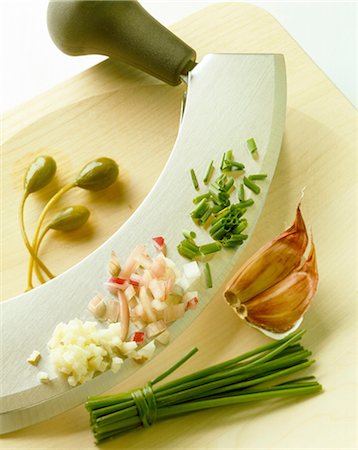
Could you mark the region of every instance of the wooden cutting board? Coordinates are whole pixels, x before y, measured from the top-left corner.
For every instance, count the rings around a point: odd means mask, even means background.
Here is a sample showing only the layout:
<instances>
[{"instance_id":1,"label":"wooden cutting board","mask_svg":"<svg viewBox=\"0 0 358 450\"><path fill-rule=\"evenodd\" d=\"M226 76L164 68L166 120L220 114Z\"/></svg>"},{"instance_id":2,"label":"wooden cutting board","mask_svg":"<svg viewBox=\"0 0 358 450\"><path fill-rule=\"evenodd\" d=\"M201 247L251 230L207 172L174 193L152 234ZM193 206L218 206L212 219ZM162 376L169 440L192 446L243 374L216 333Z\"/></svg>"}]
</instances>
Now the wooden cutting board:
<instances>
[{"instance_id":1,"label":"wooden cutting board","mask_svg":"<svg viewBox=\"0 0 358 450\"><path fill-rule=\"evenodd\" d=\"M286 32L268 13L251 5L232 3L212 6L195 14L171 28L197 50L199 58L209 52L283 53L286 59L288 84L288 107L286 133L279 163L264 210L254 234L243 255L242 261L291 222L297 202L304 187L303 213L313 232L317 248L320 277L319 290L303 324L307 331L304 342L314 353L318 363L312 369L324 386L324 394L297 401L275 402L207 411L157 424L153 428L130 433L100 446L104 448L298 448L353 448L358 445L357 423L357 283L356 210L357 202L357 113L351 105ZM2 189L3 241L2 297L6 299L22 292L25 287L27 260L17 224L17 210L22 191L22 177L28 163L38 154L51 153L58 161L59 173L56 182L30 200L26 212L28 228L32 230L43 203L59 185L71 180L81 166L90 159L105 155L115 158L121 166L121 177L117 184L103 194L73 193L66 199L72 203L84 203L92 209L92 224L74 235L52 235L45 243L42 255L56 273L60 273L80 260L108 238L131 214L147 194L163 168L176 137L183 87L170 88L134 70L106 61L73 78L5 115L3 125ZM195 344L201 352L178 373L188 372L222 360L264 342L265 338L239 321L218 295L181 337L172 343L164 352L111 392L137 387L167 367ZM45 422L2 437L2 448L57 448L94 448L86 410L81 406Z\"/></svg>"}]
</instances>

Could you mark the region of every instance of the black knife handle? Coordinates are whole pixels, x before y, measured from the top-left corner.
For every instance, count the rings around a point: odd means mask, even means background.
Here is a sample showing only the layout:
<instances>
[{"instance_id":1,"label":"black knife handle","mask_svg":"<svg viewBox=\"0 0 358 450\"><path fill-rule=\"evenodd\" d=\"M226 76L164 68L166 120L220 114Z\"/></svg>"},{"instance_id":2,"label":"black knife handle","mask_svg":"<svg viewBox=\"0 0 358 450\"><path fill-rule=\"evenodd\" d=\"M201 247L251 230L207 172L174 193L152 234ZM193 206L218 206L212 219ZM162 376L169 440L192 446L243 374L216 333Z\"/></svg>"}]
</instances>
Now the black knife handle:
<instances>
[{"instance_id":1,"label":"black knife handle","mask_svg":"<svg viewBox=\"0 0 358 450\"><path fill-rule=\"evenodd\" d=\"M171 85L176 85L181 82L180 75L185 74L195 66L196 52L156 20L136 1L90 0L51 0L48 6L47 17L48 30L57 47L65 53L70 55L101 54L122 61L154 76Z\"/></svg>"}]
</instances>

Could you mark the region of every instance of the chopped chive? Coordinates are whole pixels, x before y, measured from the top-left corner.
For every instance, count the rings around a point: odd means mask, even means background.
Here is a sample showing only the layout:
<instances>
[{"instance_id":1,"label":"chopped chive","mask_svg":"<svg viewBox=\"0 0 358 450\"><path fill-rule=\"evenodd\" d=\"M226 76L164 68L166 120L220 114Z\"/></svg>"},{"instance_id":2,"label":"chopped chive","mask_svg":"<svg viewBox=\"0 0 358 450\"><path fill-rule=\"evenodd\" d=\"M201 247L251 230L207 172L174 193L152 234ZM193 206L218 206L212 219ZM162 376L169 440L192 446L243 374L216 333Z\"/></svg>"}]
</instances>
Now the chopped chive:
<instances>
[{"instance_id":1,"label":"chopped chive","mask_svg":"<svg viewBox=\"0 0 358 450\"><path fill-rule=\"evenodd\" d=\"M219 205L221 205L221 202L218 196L214 190L215 189L209 189L212 201L218 206Z\"/></svg>"},{"instance_id":2,"label":"chopped chive","mask_svg":"<svg viewBox=\"0 0 358 450\"><path fill-rule=\"evenodd\" d=\"M245 201L245 191L244 186L241 182L240 184L238 197L241 202L244 201Z\"/></svg>"},{"instance_id":3,"label":"chopped chive","mask_svg":"<svg viewBox=\"0 0 358 450\"><path fill-rule=\"evenodd\" d=\"M229 206L225 206L227 207L221 209L217 215L216 219L220 219L224 217L228 214L229 214L230 210Z\"/></svg>"},{"instance_id":4,"label":"chopped chive","mask_svg":"<svg viewBox=\"0 0 358 450\"><path fill-rule=\"evenodd\" d=\"M220 187L216 186L218 185L214 183L211 183L209 186L209 190L210 194L211 194L216 197L218 197L221 191Z\"/></svg>"},{"instance_id":5,"label":"chopped chive","mask_svg":"<svg viewBox=\"0 0 358 450\"><path fill-rule=\"evenodd\" d=\"M239 207L245 207L243 208L251 206L254 204L254 200L250 198L251 199L248 199L244 201L240 201L239 205L241 206Z\"/></svg>"},{"instance_id":6,"label":"chopped chive","mask_svg":"<svg viewBox=\"0 0 358 450\"><path fill-rule=\"evenodd\" d=\"M247 141L247 147L251 154L252 153L253 153L257 151L257 146L254 138L249 138Z\"/></svg>"},{"instance_id":7,"label":"chopped chive","mask_svg":"<svg viewBox=\"0 0 358 450\"><path fill-rule=\"evenodd\" d=\"M243 241L235 241L227 240L229 241L222 242L223 247L230 248L234 248L239 246L243 244Z\"/></svg>"},{"instance_id":8,"label":"chopped chive","mask_svg":"<svg viewBox=\"0 0 358 450\"><path fill-rule=\"evenodd\" d=\"M197 208L192 211L191 214L192 218L194 219L194 218L198 219L202 217L205 213L209 207L209 206L206 199L202 199Z\"/></svg>"},{"instance_id":9,"label":"chopped chive","mask_svg":"<svg viewBox=\"0 0 358 450\"><path fill-rule=\"evenodd\" d=\"M227 175L223 174L221 174L220 177L219 177L214 181L221 187L223 187L227 181Z\"/></svg>"},{"instance_id":10,"label":"chopped chive","mask_svg":"<svg viewBox=\"0 0 358 450\"><path fill-rule=\"evenodd\" d=\"M194 169L190 169L190 172L192 180L195 190L199 190L199 186L198 182Z\"/></svg>"},{"instance_id":11,"label":"chopped chive","mask_svg":"<svg viewBox=\"0 0 358 450\"><path fill-rule=\"evenodd\" d=\"M246 234L233 234L230 239L233 240L246 240L248 237L248 235Z\"/></svg>"},{"instance_id":12,"label":"chopped chive","mask_svg":"<svg viewBox=\"0 0 358 450\"><path fill-rule=\"evenodd\" d=\"M215 215L224 209L226 207L223 205L215 205L214 207L213 205L212 212Z\"/></svg>"},{"instance_id":13,"label":"chopped chive","mask_svg":"<svg viewBox=\"0 0 358 450\"><path fill-rule=\"evenodd\" d=\"M252 174L254 175L250 175L248 178L253 181L256 180L263 180L267 178L267 174Z\"/></svg>"},{"instance_id":14,"label":"chopped chive","mask_svg":"<svg viewBox=\"0 0 358 450\"><path fill-rule=\"evenodd\" d=\"M182 232L182 233L185 238L190 240L191 239L195 239L196 237L196 233L193 231L185 230L185 228Z\"/></svg>"},{"instance_id":15,"label":"chopped chive","mask_svg":"<svg viewBox=\"0 0 358 450\"><path fill-rule=\"evenodd\" d=\"M248 178L244 176L243 181L245 185L246 186L257 195L258 194L260 193L260 187Z\"/></svg>"},{"instance_id":16,"label":"chopped chive","mask_svg":"<svg viewBox=\"0 0 358 450\"><path fill-rule=\"evenodd\" d=\"M231 150L229 150L223 154L221 163L220 168L221 171L227 170L230 166L232 160L233 162L233 151Z\"/></svg>"},{"instance_id":17,"label":"chopped chive","mask_svg":"<svg viewBox=\"0 0 358 450\"><path fill-rule=\"evenodd\" d=\"M212 208L209 207L208 209L200 219L200 224L205 224L208 219L209 219L212 214Z\"/></svg>"},{"instance_id":18,"label":"chopped chive","mask_svg":"<svg viewBox=\"0 0 358 450\"><path fill-rule=\"evenodd\" d=\"M223 154L220 166L220 170L224 170L223 169L225 162L226 157L226 153L223 153Z\"/></svg>"},{"instance_id":19,"label":"chopped chive","mask_svg":"<svg viewBox=\"0 0 358 450\"><path fill-rule=\"evenodd\" d=\"M199 202L203 199L206 199L210 197L210 193L206 193L198 196L193 199L193 203L196 204L201 203Z\"/></svg>"},{"instance_id":20,"label":"chopped chive","mask_svg":"<svg viewBox=\"0 0 358 450\"><path fill-rule=\"evenodd\" d=\"M191 240L186 239L180 242L180 244L181 246L186 248L195 253L196 255L200 254L200 251L198 246Z\"/></svg>"},{"instance_id":21,"label":"chopped chive","mask_svg":"<svg viewBox=\"0 0 358 450\"><path fill-rule=\"evenodd\" d=\"M234 183L234 178L232 177L230 177L226 184L225 183L224 190L227 192L231 189Z\"/></svg>"},{"instance_id":22,"label":"chopped chive","mask_svg":"<svg viewBox=\"0 0 358 450\"><path fill-rule=\"evenodd\" d=\"M211 269L209 263L206 263L204 267L204 271L206 283L207 288L211 288L213 287L212 280Z\"/></svg>"},{"instance_id":23,"label":"chopped chive","mask_svg":"<svg viewBox=\"0 0 358 450\"><path fill-rule=\"evenodd\" d=\"M188 259L192 260L197 256L196 253L185 247L179 244L177 247L178 252L184 257Z\"/></svg>"},{"instance_id":24,"label":"chopped chive","mask_svg":"<svg viewBox=\"0 0 358 450\"><path fill-rule=\"evenodd\" d=\"M212 233L210 232L211 237L216 241L219 241L224 238L224 237L227 233L227 231L224 226L223 226L219 228L219 229Z\"/></svg>"},{"instance_id":25,"label":"chopped chive","mask_svg":"<svg viewBox=\"0 0 358 450\"><path fill-rule=\"evenodd\" d=\"M226 152L225 160L229 162L230 165L233 160L234 160L233 155L233 150L231 149Z\"/></svg>"},{"instance_id":26,"label":"chopped chive","mask_svg":"<svg viewBox=\"0 0 358 450\"><path fill-rule=\"evenodd\" d=\"M233 232L239 234L244 230L246 229L248 225L247 220L242 220L233 230Z\"/></svg>"},{"instance_id":27,"label":"chopped chive","mask_svg":"<svg viewBox=\"0 0 358 450\"><path fill-rule=\"evenodd\" d=\"M222 246L217 242L212 242L212 243L201 245L199 248L201 253L204 255L210 254L215 252L220 251Z\"/></svg>"},{"instance_id":28,"label":"chopped chive","mask_svg":"<svg viewBox=\"0 0 358 450\"><path fill-rule=\"evenodd\" d=\"M213 221L212 224L210 231L210 234L214 233L218 230L223 227L224 223L223 218L221 218L214 223Z\"/></svg>"},{"instance_id":29,"label":"chopped chive","mask_svg":"<svg viewBox=\"0 0 358 450\"><path fill-rule=\"evenodd\" d=\"M224 170L228 170L234 168L236 168L238 170L243 170L245 169L245 165L236 161L234 161L224 160L225 164L227 164L226 168L222 169Z\"/></svg>"},{"instance_id":30,"label":"chopped chive","mask_svg":"<svg viewBox=\"0 0 358 450\"><path fill-rule=\"evenodd\" d=\"M203 182L205 183L203 184L208 184L212 175L214 171L214 167L213 165L214 161L212 160L208 168L205 176Z\"/></svg>"}]
</instances>

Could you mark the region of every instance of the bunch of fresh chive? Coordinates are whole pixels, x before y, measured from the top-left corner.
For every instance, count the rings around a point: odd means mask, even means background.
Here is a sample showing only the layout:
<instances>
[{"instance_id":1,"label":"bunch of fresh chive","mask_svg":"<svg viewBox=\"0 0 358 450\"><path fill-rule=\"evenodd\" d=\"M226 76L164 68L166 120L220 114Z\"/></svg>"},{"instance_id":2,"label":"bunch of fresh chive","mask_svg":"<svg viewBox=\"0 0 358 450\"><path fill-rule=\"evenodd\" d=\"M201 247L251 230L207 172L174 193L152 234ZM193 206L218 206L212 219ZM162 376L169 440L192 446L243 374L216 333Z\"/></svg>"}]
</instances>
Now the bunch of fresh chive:
<instances>
[{"instance_id":1,"label":"bunch of fresh chive","mask_svg":"<svg viewBox=\"0 0 358 450\"><path fill-rule=\"evenodd\" d=\"M147 427L158 421L195 411L224 406L283 397L307 395L319 392L322 388L312 375L285 381L282 378L305 369L315 361L309 359L311 352L307 350L299 343L304 331L298 331L279 341L262 346L235 358L158 386L156 385L191 357L198 349L193 350L181 360L157 378L147 383L143 388L121 394L89 398L85 406L90 414L91 426L97 443L120 434L142 426ZM280 382L273 381L281 377Z\"/></svg>"}]
</instances>

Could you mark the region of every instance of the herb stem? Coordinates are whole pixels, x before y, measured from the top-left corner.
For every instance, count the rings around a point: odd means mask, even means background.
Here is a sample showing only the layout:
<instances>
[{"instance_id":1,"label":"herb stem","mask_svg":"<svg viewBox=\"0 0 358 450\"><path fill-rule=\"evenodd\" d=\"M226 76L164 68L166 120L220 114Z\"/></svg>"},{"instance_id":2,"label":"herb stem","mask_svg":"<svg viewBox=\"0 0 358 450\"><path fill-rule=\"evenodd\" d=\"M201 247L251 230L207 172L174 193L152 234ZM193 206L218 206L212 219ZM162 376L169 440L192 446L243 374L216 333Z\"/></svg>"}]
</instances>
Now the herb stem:
<instances>
[{"instance_id":1,"label":"herb stem","mask_svg":"<svg viewBox=\"0 0 358 450\"><path fill-rule=\"evenodd\" d=\"M188 360L196 353L198 352L198 348L195 347L190 351L180 360L160 375L150 382L153 385L161 381L172 373L178 368L182 365Z\"/></svg>"},{"instance_id":2,"label":"herb stem","mask_svg":"<svg viewBox=\"0 0 358 450\"><path fill-rule=\"evenodd\" d=\"M31 247L35 250L35 255L40 232L43 223L50 208L68 191L78 184L74 182L64 186L58 191L48 202L45 206L38 220L34 236ZM28 290L32 289L32 279L34 260L33 256L31 255L29 263L28 272ZM55 278L50 272L50 278ZM45 270L42 266L39 261L40 266Z\"/></svg>"},{"instance_id":3,"label":"herb stem","mask_svg":"<svg viewBox=\"0 0 358 450\"><path fill-rule=\"evenodd\" d=\"M24 192L20 205L19 214L20 228L24 243L25 243L26 247L30 254L30 257L33 258L50 278L54 278L54 276L44 263L36 256L33 246L30 244L26 230L24 218L24 210L25 204L29 194L28 192ZM32 280L28 280L27 290L33 289Z\"/></svg>"},{"instance_id":4,"label":"herb stem","mask_svg":"<svg viewBox=\"0 0 358 450\"><path fill-rule=\"evenodd\" d=\"M38 259L39 248L45 236L50 229L49 225L48 227L47 225L40 235L38 241L36 248L34 251L36 258ZM41 272L36 260L34 260L34 268L38 279L42 284L46 282Z\"/></svg>"}]
</instances>

